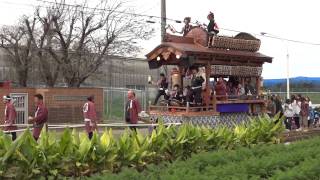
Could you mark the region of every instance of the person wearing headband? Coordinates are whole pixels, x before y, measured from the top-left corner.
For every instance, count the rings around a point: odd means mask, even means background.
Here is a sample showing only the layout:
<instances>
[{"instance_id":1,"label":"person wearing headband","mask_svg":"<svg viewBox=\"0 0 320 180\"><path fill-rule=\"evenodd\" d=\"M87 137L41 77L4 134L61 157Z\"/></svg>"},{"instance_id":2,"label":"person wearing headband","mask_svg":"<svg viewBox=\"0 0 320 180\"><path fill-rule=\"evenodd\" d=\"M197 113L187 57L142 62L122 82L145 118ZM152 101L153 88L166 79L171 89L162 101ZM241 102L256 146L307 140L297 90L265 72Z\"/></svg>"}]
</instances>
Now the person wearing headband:
<instances>
[{"instance_id":1,"label":"person wearing headband","mask_svg":"<svg viewBox=\"0 0 320 180\"><path fill-rule=\"evenodd\" d=\"M191 19L191 17L185 17L184 19L184 23L185 23L184 27L183 27L181 32L178 33L183 34L183 36L186 36L188 32L192 29L192 25L190 25Z\"/></svg>"},{"instance_id":2,"label":"person wearing headband","mask_svg":"<svg viewBox=\"0 0 320 180\"><path fill-rule=\"evenodd\" d=\"M214 35L215 36L219 33L219 29L217 23L215 21L214 13L210 12L207 17L207 18L209 21L209 23L207 27L208 35L208 47L211 47L212 45Z\"/></svg>"},{"instance_id":3,"label":"person wearing headband","mask_svg":"<svg viewBox=\"0 0 320 180\"><path fill-rule=\"evenodd\" d=\"M3 97L3 102L5 106L4 122L5 128L4 126L4 131L6 131L6 134L11 134L12 138L12 142L13 141L17 138L15 130L17 130L17 126L14 125L16 120L16 116L17 116L16 110L12 102L12 98L8 95L4 96Z\"/></svg>"},{"instance_id":4,"label":"person wearing headband","mask_svg":"<svg viewBox=\"0 0 320 180\"><path fill-rule=\"evenodd\" d=\"M129 90L127 93L127 98L125 114L125 120L127 124L131 124L130 129L134 131L136 131L136 126L133 126L138 123L139 115L139 114L142 111L141 106L138 99L137 100L136 95L134 91L133 90Z\"/></svg>"},{"instance_id":5,"label":"person wearing headband","mask_svg":"<svg viewBox=\"0 0 320 180\"><path fill-rule=\"evenodd\" d=\"M181 31L179 31L175 30L172 26L170 26L170 30L174 33L184 34L182 35L184 36L188 35L186 34L194 27L190 24L191 22L191 17L185 17L184 20L184 24L185 24Z\"/></svg>"}]
</instances>

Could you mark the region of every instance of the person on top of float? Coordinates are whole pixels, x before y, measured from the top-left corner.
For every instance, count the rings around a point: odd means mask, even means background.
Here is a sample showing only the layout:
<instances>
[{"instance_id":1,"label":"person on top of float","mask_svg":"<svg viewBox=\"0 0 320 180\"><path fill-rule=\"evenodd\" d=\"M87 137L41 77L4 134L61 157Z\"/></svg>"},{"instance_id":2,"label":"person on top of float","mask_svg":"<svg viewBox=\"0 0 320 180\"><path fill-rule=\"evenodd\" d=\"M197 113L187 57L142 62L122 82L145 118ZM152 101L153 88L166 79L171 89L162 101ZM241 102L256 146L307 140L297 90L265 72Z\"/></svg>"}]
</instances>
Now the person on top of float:
<instances>
[{"instance_id":1,"label":"person on top of float","mask_svg":"<svg viewBox=\"0 0 320 180\"><path fill-rule=\"evenodd\" d=\"M193 102L193 98L191 86L189 86L189 85L185 87L183 91L183 103L185 106L188 102L189 103Z\"/></svg>"},{"instance_id":2,"label":"person on top of float","mask_svg":"<svg viewBox=\"0 0 320 180\"><path fill-rule=\"evenodd\" d=\"M199 72L199 68L197 67L192 67L191 70L192 72L191 87L192 92L195 103L197 106L201 106L202 102L202 94L203 84L205 81L205 80Z\"/></svg>"},{"instance_id":3,"label":"person on top of float","mask_svg":"<svg viewBox=\"0 0 320 180\"><path fill-rule=\"evenodd\" d=\"M227 99L227 87L225 82L223 78L221 77L220 76L215 86L215 91L217 96L217 100L222 101L228 100Z\"/></svg>"},{"instance_id":4,"label":"person on top of float","mask_svg":"<svg viewBox=\"0 0 320 180\"><path fill-rule=\"evenodd\" d=\"M178 31L174 29L171 25L169 27L172 32L175 33L183 34L183 36L186 36L187 34L193 27L190 23L191 21L191 17L185 17L184 20L185 25L184 26L181 31Z\"/></svg>"},{"instance_id":5,"label":"person on top of float","mask_svg":"<svg viewBox=\"0 0 320 180\"><path fill-rule=\"evenodd\" d=\"M172 104L176 103L181 104L183 100L183 92L178 84L175 84L173 87L173 89L170 94L170 99ZM176 102L172 103L172 100Z\"/></svg>"},{"instance_id":6,"label":"person on top of float","mask_svg":"<svg viewBox=\"0 0 320 180\"><path fill-rule=\"evenodd\" d=\"M208 47L211 47L212 45L214 35L215 37L219 32L219 28L215 20L214 13L210 12L207 17L208 21L209 19L209 24L207 25L208 37Z\"/></svg>"},{"instance_id":7,"label":"person on top of float","mask_svg":"<svg viewBox=\"0 0 320 180\"><path fill-rule=\"evenodd\" d=\"M156 105L157 104L160 97L163 96L164 96L164 99L167 100L169 99L169 96L167 95L168 89L168 82L166 77L165 74L161 73L160 75L160 79L155 83L156 82L149 81L149 84L157 85L158 87L158 92L154 101L153 105Z\"/></svg>"}]
</instances>

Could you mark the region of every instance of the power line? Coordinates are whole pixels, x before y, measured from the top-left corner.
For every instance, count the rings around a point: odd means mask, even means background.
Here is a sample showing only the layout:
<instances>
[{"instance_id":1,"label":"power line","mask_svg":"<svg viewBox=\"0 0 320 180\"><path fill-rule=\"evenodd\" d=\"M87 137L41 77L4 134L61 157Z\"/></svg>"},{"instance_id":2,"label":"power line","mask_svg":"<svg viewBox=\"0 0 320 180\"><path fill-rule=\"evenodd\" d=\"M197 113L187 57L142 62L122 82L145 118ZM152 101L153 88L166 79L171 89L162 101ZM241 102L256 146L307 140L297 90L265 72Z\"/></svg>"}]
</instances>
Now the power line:
<instances>
[{"instance_id":1,"label":"power line","mask_svg":"<svg viewBox=\"0 0 320 180\"><path fill-rule=\"evenodd\" d=\"M22 6L37 8L39 7L44 8L52 8L54 7L47 5L49 6L43 5L30 4L24 3L15 3L7 1L0 0L0 3L5 4L15 5ZM114 20L119 20L122 18L120 17L115 17ZM100 13L95 12L97 13L93 12L89 12L89 13L98 14ZM29 10L31 9L22 8L22 9ZM8 25L6 24L1 24L0 22L0 25ZM87 12L89 11L85 11L83 12ZM157 23L159 22L155 22L153 23ZM93 7L92 9L94 9ZM72 11L71 9L70 11ZM147 20L146 22L148 22Z\"/></svg>"},{"instance_id":2,"label":"power line","mask_svg":"<svg viewBox=\"0 0 320 180\"><path fill-rule=\"evenodd\" d=\"M150 11L154 9L155 8L160 6L160 3L159 0L156 4L149 8L140 12L139 14L142 14Z\"/></svg>"},{"instance_id":3,"label":"power line","mask_svg":"<svg viewBox=\"0 0 320 180\"><path fill-rule=\"evenodd\" d=\"M260 36L277 39L281 40L285 40L291 42L303 44L315 45L316 46L320 45L319 43L314 43L303 41L284 38L274 36L258 34L256 33L250 33L256 36ZM131 13L123 11L115 11L113 12L121 13L129 15L137 16L141 16L150 18L154 18L161 19L162 17L136 13ZM220 28L222 30L239 33L244 31L234 30L235 29ZM183 23L181 22L183 21L170 18L165 18L166 20L175 22L176 23ZM77 7L79 5L75 5L63 3L58 3L59 4L73 7ZM57 3L55 2L53 2L45 0L35 0L38 1L53 4ZM83 7L86 8L94 10L107 10L105 9L95 8L89 7ZM159 22L150 20L145 21L148 23L161 23ZM198 24L198 22L191 22L194 24ZM110 11L112 10L108 10L106 11Z\"/></svg>"},{"instance_id":4,"label":"power line","mask_svg":"<svg viewBox=\"0 0 320 180\"><path fill-rule=\"evenodd\" d=\"M124 11L119 11L111 9L95 8L87 6L82 6L82 8L87 9L94 10L105 11L109 11L109 12L111 11L117 13L125 14L128 15L144 17L153 18L151 17L162 18L158 16L146 15L147 14L132 13ZM39 2L52 4L56 5L56 4L72 7L79 7L79 5L63 3L55 2L44 0L35 0Z\"/></svg>"},{"instance_id":5,"label":"power line","mask_svg":"<svg viewBox=\"0 0 320 180\"><path fill-rule=\"evenodd\" d=\"M281 40L290 42L302 44L306 44L311 45L318 46L320 45L319 43L315 43L303 41L289 39L280 37L273 35L267 34L269 33L261 32L260 35L261 36L269 38Z\"/></svg>"},{"instance_id":6,"label":"power line","mask_svg":"<svg viewBox=\"0 0 320 180\"><path fill-rule=\"evenodd\" d=\"M140 13L132 13L124 11L119 11L111 9L96 8L85 6L81 8L93 10L106 11L110 11L123 14L135 16L145 17L149 18L153 18L162 19L162 17L153 15L149 15ZM44 0L36 0L36 1L44 3L55 4L57 4L72 7L79 7L79 5L63 3L55 2ZM178 23L183 23L181 22L183 21L170 18L164 18L167 20L172 21Z\"/></svg>"},{"instance_id":7,"label":"power line","mask_svg":"<svg viewBox=\"0 0 320 180\"><path fill-rule=\"evenodd\" d=\"M18 3L17 3L6 1L0 1L0 3L14 5L19 5L31 7L31 6L34 7L36 6L32 4Z\"/></svg>"},{"instance_id":8,"label":"power line","mask_svg":"<svg viewBox=\"0 0 320 180\"><path fill-rule=\"evenodd\" d=\"M139 13L134 13L123 11L118 11L109 9L95 8L87 6L83 6L82 8L86 9L102 11L112 11L118 13L135 16L151 18L148 20L145 20L147 24L148 23L154 24L156 23L160 23L162 22L158 21L149 20L153 18L161 19L161 17L159 16L150 15ZM280 37L269 35L266 32L265 34L261 33L260 34L254 33L250 33L256 36L258 36L270 38L274 39L283 40L290 42L302 44L306 44L310 45L319 46L320 44L320 43L316 43L303 41L290 39ZM79 7L80 5L71 4L55 2L44 0L36 0L36 1L44 3L56 5L57 4L72 7ZM20 5L30 6L37 7L50 8L50 6L48 6L29 4L20 3ZM244 31L242 31L232 29L224 28L219 28L222 30L239 33ZM166 20L174 22L179 24L183 21L170 18L166 18ZM14 3L6 1L1 1L8 4L19 5L19 3ZM193 24L199 24L199 22L195 21L197 22L190 22ZM152 6L151 10L153 8Z\"/></svg>"}]
</instances>

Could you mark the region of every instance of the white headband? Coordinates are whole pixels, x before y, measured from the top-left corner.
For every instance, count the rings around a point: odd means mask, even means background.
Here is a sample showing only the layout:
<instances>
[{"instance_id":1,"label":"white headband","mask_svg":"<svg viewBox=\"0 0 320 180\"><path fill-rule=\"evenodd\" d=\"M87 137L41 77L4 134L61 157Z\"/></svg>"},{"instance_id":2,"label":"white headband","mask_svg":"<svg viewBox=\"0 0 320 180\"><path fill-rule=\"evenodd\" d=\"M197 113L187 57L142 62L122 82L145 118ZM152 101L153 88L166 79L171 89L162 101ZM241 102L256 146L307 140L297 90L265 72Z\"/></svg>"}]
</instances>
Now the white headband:
<instances>
[{"instance_id":1,"label":"white headband","mask_svg":"<svg viewBox=\"0 0 320 180\"><path fill-rule=\"evenodd\" d=\"M3 99L6 100L12 100L12 98L8 96L3 96Z\"/></svg>"}]
</instances>

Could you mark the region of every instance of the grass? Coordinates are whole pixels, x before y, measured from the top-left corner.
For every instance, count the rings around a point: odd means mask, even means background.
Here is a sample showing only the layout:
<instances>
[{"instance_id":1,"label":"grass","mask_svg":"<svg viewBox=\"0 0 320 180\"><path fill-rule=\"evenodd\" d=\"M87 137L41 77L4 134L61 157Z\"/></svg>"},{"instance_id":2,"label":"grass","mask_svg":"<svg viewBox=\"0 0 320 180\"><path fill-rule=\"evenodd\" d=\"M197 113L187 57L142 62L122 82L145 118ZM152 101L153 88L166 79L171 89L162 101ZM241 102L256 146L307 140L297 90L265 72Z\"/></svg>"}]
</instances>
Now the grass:
<instances>
[{"instance_id":1,"label":"grass","mask_svg":"<svg viewBox=\"0 0 320 180\"><path fill-rule=\"evenodd\" d=\"M313 104L320 104L320 93L318 94L306 94L302 96L308 96L311 100Z\"/></svg>"},{"instance_id":2,"label":"grass","mask_svg":"<svg viewBox=\"0 0 320 180\"><path fill-rule=\"evenodd\" d=\"M320 104L320 92L318 93L301 93L301 95L305 97L308 96L311 100L313 104ZM284 92L282 93L278 94L285 100L286 93ZM291 94L295 94L293 91ZM277 94L276 92L275 94Z\"/></svg>"}]
</instances>

